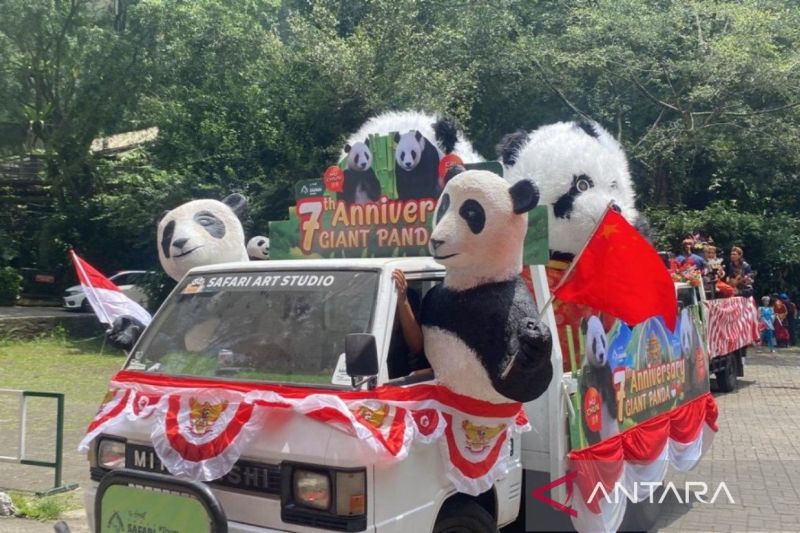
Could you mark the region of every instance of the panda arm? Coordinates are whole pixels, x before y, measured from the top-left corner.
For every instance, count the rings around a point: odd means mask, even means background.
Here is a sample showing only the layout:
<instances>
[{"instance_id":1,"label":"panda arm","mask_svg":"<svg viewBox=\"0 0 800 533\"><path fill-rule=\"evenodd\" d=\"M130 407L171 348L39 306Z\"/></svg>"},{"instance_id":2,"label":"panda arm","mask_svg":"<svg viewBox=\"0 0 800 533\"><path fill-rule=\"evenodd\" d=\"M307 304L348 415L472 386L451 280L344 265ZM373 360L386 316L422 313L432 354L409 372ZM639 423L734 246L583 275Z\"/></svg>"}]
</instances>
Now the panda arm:
<instances>
[{"instance_id":1,"label":"panda arm","mask_svg":"<svg viewBox=\"0 0 800 533\"><path fill-rule=\"evenodd\" d=\"M495 386L501 394L520 402L526 402L536 399L544 393L552 380L553 370L551 361L552 339L549 328L539 320L537 315L520 317L509 324L509 334L511 338L508 346L511 350L501 364Z\"/></svg>"}]
</instances>

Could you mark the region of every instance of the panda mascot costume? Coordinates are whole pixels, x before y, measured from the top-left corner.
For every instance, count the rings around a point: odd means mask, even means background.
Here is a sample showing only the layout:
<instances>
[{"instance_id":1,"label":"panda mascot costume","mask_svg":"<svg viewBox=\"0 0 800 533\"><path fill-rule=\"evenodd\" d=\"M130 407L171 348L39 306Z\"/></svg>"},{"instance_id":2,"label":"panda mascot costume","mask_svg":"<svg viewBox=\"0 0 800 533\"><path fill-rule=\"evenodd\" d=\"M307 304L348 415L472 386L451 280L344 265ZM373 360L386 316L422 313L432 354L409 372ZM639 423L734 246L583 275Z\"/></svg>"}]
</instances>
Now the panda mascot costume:
<instances>
[{"instance_id":1,"label":"panda mascot costume","mask_svg":"<svg viewBox=\"0 0 800 533\"><path fill-rule=\"evenodd\" d=\"M457 173L447 183L437 204L429 247L434 259L448 269L443 283L431 289L423 299L421 315L425 352L438 380L456 393L494 403L513 401L526 402L535 399L547 389L552 377L550 330L539 319L538 313L520 273L522 269L522 248L527 226L527 212L537 205L538 194L534 185L527 179L511 186L501 177L488 171L473 170Z\"/></svg>"},{"instance_id":2,"label":"panda mascot costume","mask_svg":"<svg viewBox=\"0 0 800 533\"><path fill-rule=\"evenodd\" d=\"M550 251L550 260L547 266L548 281L551 289L557 286L572 261L588 241L595 227L609 205L621 214L647 238L648 234L647 223L635 208L635 198L632 180L623 148L611 134L594 121L583 120L545 125L530 133L521 131L505 136L496 148L504 168L504 175L512 184L524 179L533 180L540 192L540 203L548 208L548 236ZM582 322L588 319L594 312L586 306L556 301L552 305L560 328L569 324L574 337L578 333ZM559 329L562 353L569 354L569 344L565 329ZM564 371L570 371L570 357L564 357ZM604 325L610 327L613 317L603 316Z\"/></svg>"},{"instance_id":3,"label":"panda mascot costume","mask_svg":"<svg viewBox=\"0 0 800 533\"><path fill-rule=\"evenodd\" d=\"M252 260L268 260L270 252L270 241L268 237L262 236L254 236L248 242L246 248L248 256Z\"/></svg>"},{"instance_id":4,"label":"panda mascot costume","mask_svg":"<svg viewBox=\"0 0 800 533\"><path fill-rule=\"evenodd\" d=\"M161 266L172 279L179 282L192 267L229 262L248 261L248 254L245 245L243 228L239 218L247 204L246 197L234 192L221 201L206 199L190 201L164 214L157 226L157 245ZM107 335L111 345L127 351L131 349L144 327L131 317L119 317L113 324Z\"/></svg>"},{"instance_id":5,"label":"panda mascot costume","mask_svg":"<svg viewBox=\"0 0 800 533\"><path fill-rule=\"evenodd\" d=\"M359 130L349 137L346 146L352 146L373 135L395 135L395 175L398 195L398 199L437 198L440 191L439 172L439 164L443 156L454 154L464 163L475 163L484 161L452 120L436 115L413 111L402 111L398 112L387 112L368 119ZM345 151L340 158L348 157L349 152Z\"/></svg>"},{"instance_id":6,"label":"panda mascot costume","mask_svg":"<svg viewBox=\"0 0 800 533\"><path fill-rule=\"evenodd\" d=\"M596 396L600 401L600 412L597 420L600 425L588 422L586 416L581 418L584 431L589 445L599 442L619 433L619 424L616 417L618 406L616 394L613 383L613 374L610 364L608 339L602 322L597 316L591 316L588 320L583 322L582 331L585 337L586 352L584 365L582 369L579 384L581 398L591 398L588 391L593 388Z\"/></svg>"},{"instance_id":7,"label":"panda mascot costume","mask_svg":"<svg viewBox=\"0 0 800 533\"><path fill-rule=\"evenodd\" d=\"M346 156L346 167L344 171L344 179L343 192L337 198L349 204L363 204L377 201L381 193L380 184L372 167L373 157L369 147L369 138L362 141L344 145L344 152Z\"/></svg>"},{"instance_id":8,"label":"panda mascot costume","mask_svg":"<svg viewBox=\"0 0 800 533\"><path fill-rule=\"evenodd\" d=\"M519 132L505 136L496 149L504 166L504 176L512 183L525 179L533 180L540 192L540 202L548 207L548 235L552 258L558 260L571 260L584 246L609 203L641 232L646 233L646 223L635 207L635 196L626 156L622 147L609 133L594 121L574 121L546 125L530 133Z\"/></svg>"},{"instance_id":9,"label":"panda mascot costume","mask_svg":"<svg viewBox=\"0 0 800 533\"><path fill-rule=\"evenodd\" d=\"M248 257L242 225L238 217L243 213L247 203L246 197L234 192L221 201L206 199L190 201L166 213L159 222L157 230L158 251L160 262L166 273L176 281L180 281L189 270L194 267L228 262L247 261Z\"/></svg>"}]
</instances>

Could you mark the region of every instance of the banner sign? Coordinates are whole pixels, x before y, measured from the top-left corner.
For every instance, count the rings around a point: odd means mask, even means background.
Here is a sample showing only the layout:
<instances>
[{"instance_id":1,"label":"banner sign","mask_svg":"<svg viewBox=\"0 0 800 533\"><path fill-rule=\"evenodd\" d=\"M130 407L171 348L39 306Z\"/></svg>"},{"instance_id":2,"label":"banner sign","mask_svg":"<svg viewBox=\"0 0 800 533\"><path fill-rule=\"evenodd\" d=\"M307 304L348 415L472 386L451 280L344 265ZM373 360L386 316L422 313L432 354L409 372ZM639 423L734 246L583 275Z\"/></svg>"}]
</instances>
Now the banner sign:
<instances>
[{"instance_id":1,"label":"banner sign","mask_svg":"<svg viewBox=\"0 0 800 533\"><path fill-rule=\"evenodd\" d=\"M704 394L709 392L708 356L699 305L691 305L681 310L678 326L674 333L670 332L660 317L651 318L631 329L620 320L592 315L582 321L578 335L579 354L581 358L579 369L574 374L578 380L578 392L571 398L577 415L571 419L571 449L576 450L598 443L654 417L672 410Z\"/></svg>"},{"instance_id":2,"label":"banner sign","mask_svg":"<svg viewBox=\"0 0 800 533\"><path fill-rule=\"evenodd\" d=\"M383 386L371 391L334 391L255 383L227 382L199 378L191 379L128 370L119 372L111 381L111 387L79 447L82 452L87 451L93 439L104 432L118 434L146 428L161 464L173 475L197 481L209 481L221 478L229 473L253 440L258 439L263 443L276 424L286 423L287 417L267 417L268 412L290 411L336 428L365 443L369 453L364 458L365 464L380 464L405 459L413 443L439 445L448 464L447 475L458 491L477 495L487 490L507 472L511 438L531 429L521 403L494 404L459 395L440 385L424 383L406 386Z\"/></svg>"},{"instance_id":3,"label":"banner sign","mask_svg":"<svg viewBox=\"0 0 800 533\"><path fill-rule=\"evenodd\" d=\"M497 162L466 164L454 153L445 155L434 152L408 171L395 162L397 145L394 134L384 135L370 135L368 143L357 143L341 161L325 170L321 179L299 180L295 187L296 204L289 209L288 220L269 222L271 259L421 256L430 255L427 247L433 224L434 209L445 184L446 173L454 163L469 169L487 170L502 176L502 166ZM526 264L544 264L548 259L546 207L541 206L529 212L529 227L525 245ZM426 139L427 145L437 146Z\"/></svg>"}]
</instances>

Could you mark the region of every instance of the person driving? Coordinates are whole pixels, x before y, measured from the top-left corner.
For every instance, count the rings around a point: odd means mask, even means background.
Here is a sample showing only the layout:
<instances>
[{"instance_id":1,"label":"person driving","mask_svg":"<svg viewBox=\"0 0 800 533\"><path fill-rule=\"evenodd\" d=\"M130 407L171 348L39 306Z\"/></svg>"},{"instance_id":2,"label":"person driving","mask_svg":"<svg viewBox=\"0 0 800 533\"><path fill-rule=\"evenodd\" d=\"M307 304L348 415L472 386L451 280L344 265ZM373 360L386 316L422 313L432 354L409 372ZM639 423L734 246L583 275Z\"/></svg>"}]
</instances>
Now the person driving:
<instances>
[{"instance_id":1,"label":"person driving","mask_svg":"<svg viewBox=\"0 0 800 533\"><path fill-rule=\"evenodd\" d=\"M394 270L391 275L398 293L397 308L387 362L390 379L430 372L430 365L425 356L422 330L416 318L421 301L419 293L413 289L409 289L407 281L403 272L399 270Z\"/></svg>"}]
</instances>

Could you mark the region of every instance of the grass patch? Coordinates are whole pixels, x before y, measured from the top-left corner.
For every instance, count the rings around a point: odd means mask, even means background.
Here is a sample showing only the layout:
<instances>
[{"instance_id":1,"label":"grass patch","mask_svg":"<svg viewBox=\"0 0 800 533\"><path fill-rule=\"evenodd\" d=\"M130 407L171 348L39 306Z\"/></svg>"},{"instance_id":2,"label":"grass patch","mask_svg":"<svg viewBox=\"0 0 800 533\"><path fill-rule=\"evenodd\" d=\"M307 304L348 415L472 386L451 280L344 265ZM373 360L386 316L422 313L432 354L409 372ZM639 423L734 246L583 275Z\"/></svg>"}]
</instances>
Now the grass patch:
<instances>
[{"instance_id":1,"label":"grass patch","mask_svg":"<svg viewBox=\"0 0 800 533\"><path fill-rule=\"evenodd\" d=\"M80 507L80 503L76 493L66 493L43 497L39 497L21 492L13 491L9 493L15 507L17 508L17 516L42 521L48 521L57 520L66 511Z\"/></svg>"}]
</instances>

